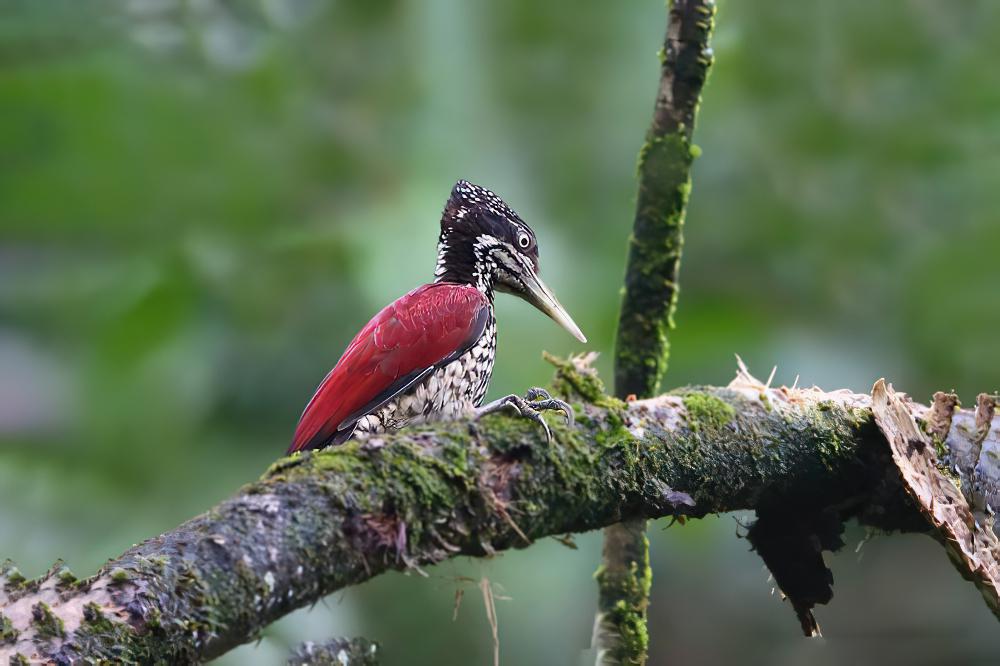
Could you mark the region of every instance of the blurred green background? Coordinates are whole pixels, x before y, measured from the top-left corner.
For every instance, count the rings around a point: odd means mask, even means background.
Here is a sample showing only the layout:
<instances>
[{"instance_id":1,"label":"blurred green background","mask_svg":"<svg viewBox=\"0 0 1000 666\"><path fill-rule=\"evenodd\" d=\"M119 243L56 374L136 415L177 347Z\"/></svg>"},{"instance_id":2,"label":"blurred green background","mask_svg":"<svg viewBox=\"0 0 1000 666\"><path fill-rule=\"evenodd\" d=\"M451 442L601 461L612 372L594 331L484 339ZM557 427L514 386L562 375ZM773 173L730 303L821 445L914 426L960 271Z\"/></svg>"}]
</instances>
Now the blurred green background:
<instances>
[{"instance_id":1,"label":"blurred green background","mask_svg":"<svg viewBox=\"0 0 1000 666\"><path fill-rule=\"evenodd\" d=\"M0 552L36 575L61 556L79 573L225 498L283 452L302 405L356 330L384 304L432 276L438 216L452 183L461 176L496 189L537 230L544 276L590 338L606 377L634 196L634 161L651 113L666 11L656 2L221 0L3 0L0 4ZM937 389L957 389L969 404L978 391L1000 389L998 262L1000 255L1000 79L995 61L1000 4L988 1L726 0L721 3L712 72L695 137L704 154L697 162L668 385L728 382L737 352L764 378L777 363L777 381L865 391L882 375L921 400ZM827 639L807 641L740 533L747 516L724 516L678 526L650 525L655 578L651 616L653 664L997 664L1000 630L976 591L953 571L943 551L925 537L877 537L855 551L865 534L853 527L846 550L830 558L836 581L834 603L817 611ZM491 634L474 581L486 575L509 600L498 602L501 655L504 664L588 664L599 534L588 534L574 552L551 540L487 561L454 562L431 569L429 578L391 574L288 617L221 661L226 664L279 664L296 641L358 633L384 642L384 664L488 664ZM520 301L499 297L500 356L490 395L522 391L551 377L539 353L583 351L568 335ZM456 622L451 621L456 588L467 590Z\"/></svg>"}]
</instances>

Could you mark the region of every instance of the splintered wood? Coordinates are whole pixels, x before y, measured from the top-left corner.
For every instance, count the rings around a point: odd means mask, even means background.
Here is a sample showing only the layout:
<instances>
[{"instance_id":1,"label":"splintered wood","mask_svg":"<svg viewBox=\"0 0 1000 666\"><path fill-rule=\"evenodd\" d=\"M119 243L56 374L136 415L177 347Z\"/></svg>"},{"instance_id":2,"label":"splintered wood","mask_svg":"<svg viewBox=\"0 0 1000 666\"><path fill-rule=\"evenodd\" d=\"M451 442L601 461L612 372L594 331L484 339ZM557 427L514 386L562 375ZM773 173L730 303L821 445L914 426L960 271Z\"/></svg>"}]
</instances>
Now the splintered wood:
<instances>
[{"instance_id":1,"label":"splintered wood","mask_svg":"<svg viewBox=\"0 0 1000 666\"><path fill-rule=\"evenodd\" d=\"M884 380L878 380L872 391L873 412L876 422L891 448L894 461L900 472L906 489L933 528L935 536L945 547L954 563L961 573L978 587L992 611L1000 618L1000 544L990 525L984 522L992 520L992 512L983 515L983 521L978 521L965 496L939 465L931 438L918 426L914 414L919 407L895 392ZM940 437L943 423L951 423L932 411L928 427ZM988 428L989 419L980 419L985 425L976 430ZM985 437L977 437L978 433L973 437L981 443Z\"/></svg>"}]
</instances>

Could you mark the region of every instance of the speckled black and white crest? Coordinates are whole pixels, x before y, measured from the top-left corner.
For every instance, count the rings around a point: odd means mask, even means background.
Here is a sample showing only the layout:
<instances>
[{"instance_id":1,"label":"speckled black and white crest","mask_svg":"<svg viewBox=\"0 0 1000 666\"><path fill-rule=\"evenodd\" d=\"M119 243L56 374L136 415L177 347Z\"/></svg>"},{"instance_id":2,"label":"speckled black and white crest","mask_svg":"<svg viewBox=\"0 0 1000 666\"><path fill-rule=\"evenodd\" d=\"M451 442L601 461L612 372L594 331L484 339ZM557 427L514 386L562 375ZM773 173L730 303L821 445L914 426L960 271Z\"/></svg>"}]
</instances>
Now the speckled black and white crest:
<instances>
[{"instance_id":1,"label":"speckled black and white crest","mask_svg":"<svg viewBox=\"0 0 1000 666\"><path fill-rule=\"evenodd\" d=\"M486 233L500 240L506 240L516 245L516 232L523 232L529 237L531 249L536 246L534 232L511 207L491 190L461 179L454 186L447 202L442 219L442 231L448 228L465 231L474 231L477 235Z\"/></svg>"},{"instance_id":2,"label":"speckled black and white crest","mask_svg":"<svg viewBox=\"0 0 1000 666\"><path fill-rule=\"evenodd\" d=\"M534 232L511 207L492 191L465 180L460 180L453 187L442 214L439 244L439 259L435 274L437 280L467 282L485 286L486 271L493 271L498 251L508 256L517 255L530 264L534 271L538 271L538 248Z\"/></svg>"},{"instance_id":3,"label":"speckled black and white crest","mask_svg":"<svg viewBox=\"0 0 1000 666\"><path fill-rule=\"evenodd\" d=\"M512 208L492 191L465 180L459 180L453 188L446 208L452 208L458 213L466 213L481 210L503 219L516 221L523 225L523 221Z\"/></svg>"}]
</instances>

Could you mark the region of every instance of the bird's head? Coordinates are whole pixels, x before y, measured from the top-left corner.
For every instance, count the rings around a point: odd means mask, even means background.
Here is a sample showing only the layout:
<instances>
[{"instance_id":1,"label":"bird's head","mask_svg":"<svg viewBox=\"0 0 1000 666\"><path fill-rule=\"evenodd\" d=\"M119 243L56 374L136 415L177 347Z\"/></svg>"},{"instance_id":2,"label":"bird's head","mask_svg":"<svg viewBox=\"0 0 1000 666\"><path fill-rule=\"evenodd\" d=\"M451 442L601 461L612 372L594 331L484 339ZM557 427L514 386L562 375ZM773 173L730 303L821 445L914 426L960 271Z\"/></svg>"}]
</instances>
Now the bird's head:
<instances>
[{"instance_id":1,"label":"bird's head","mask_svg":"<svg viewBox=\"0 0 1000 666\"><path fill-rule=\"evenodd\" d=\"M535 233L513 210L493 192L461 179L454 187L443 211L435 280L439 282L471 283L492 298L493 289L513 294L527 301L561 325L581 342L586 342L585 336L539 276L539 257Z\"/></svg>"}]
</instances>

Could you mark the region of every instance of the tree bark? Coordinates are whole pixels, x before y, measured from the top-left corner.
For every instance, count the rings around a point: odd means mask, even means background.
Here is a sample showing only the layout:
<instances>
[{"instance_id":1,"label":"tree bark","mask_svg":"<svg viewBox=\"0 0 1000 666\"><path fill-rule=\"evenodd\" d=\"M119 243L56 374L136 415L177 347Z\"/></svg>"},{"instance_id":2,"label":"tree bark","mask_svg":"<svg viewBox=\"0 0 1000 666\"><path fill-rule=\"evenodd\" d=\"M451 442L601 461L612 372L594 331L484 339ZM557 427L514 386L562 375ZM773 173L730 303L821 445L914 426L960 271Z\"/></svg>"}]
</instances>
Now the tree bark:
<instances>
[{"instance_id":1,"label":"tree bark","mask_svg":"<svg viewBox=\"0 0 1000 666\"><path fill-rule=\"evenodd\" d=\"M6 566L0 599L0 660L68 663L83 660L195 662L211 658L257 637L260 629L291 611L390 569L418 568L460 555L483 556L505 549L525 547L538 538L603 527L623 519L705 514L779 504L833 512L840 521L852 517L884 529L929 530L930 526L904 492L890 450L875 423L869 396L840 391L768 389L745 377L726 388L696 387L629 404L604 396L597 375L580 363L560 360L554 391L575 401L577 426L551 423L555 439L549 444L535 425L500 415L474 422L444 423L385 436L374 436L325 451L284 459L228 500L172 530L132 548L82 582L58 567L40 579L28 582ZM943 443L969 439L949 423ZM956 424L975 416L956 411ZM914 413L923 417L929 408L912 405Z\"/></svg>"}]
</instances>

